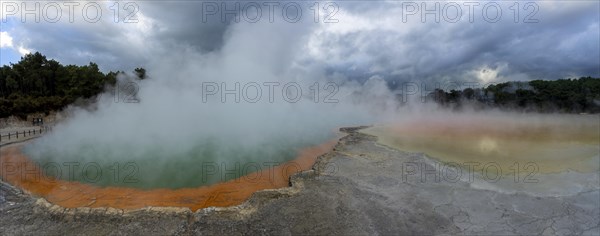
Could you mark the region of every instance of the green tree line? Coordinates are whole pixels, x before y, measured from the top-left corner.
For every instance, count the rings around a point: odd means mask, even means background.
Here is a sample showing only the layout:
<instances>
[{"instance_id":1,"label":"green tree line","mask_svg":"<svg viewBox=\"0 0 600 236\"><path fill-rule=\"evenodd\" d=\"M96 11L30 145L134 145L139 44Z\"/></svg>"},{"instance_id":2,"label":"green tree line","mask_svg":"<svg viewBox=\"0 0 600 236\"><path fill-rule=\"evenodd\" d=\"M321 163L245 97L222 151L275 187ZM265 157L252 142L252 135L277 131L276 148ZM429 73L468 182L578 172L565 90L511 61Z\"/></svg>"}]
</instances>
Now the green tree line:
<instances>
[{"instance_id":1,"label":"green tree line","mask_svg":"<svg viewBox=\"0 0 600 236\"><path fill-rule=\"evenodd\" d=\"M107 86L114 86L117 81L117 76L121 71L104 73L99 70L98 65L92 62L85 66L69 65L64 65L54 60L48 60L42 53L36 52L22 57L18 63L0 67L0 118L15 115L23 117L30 113L41 112L48 113L49 111L60 110L80 98L87 99L102 93ZM145 69L137 67L134 73L141 79L146 78Z\"/></svg>"},{"instance_id":2,"label":"green tree line","mask_svg":"<svg viewBox=\"0 0 600 236\"><path fill-rule=\"evenodd\" d=\"M461 91L457 90L445 91L438 89L428 95L437 102L445 106L449 106L459 108L467 103L481 107L497 107L509 109L526 110L541 112L588 113L595 113L600 112L600 78L584 77L576 79L540 80L534 80L526 82L508 82L490 85L484 88L467 88Z\"/></svg>"}]
</instances>

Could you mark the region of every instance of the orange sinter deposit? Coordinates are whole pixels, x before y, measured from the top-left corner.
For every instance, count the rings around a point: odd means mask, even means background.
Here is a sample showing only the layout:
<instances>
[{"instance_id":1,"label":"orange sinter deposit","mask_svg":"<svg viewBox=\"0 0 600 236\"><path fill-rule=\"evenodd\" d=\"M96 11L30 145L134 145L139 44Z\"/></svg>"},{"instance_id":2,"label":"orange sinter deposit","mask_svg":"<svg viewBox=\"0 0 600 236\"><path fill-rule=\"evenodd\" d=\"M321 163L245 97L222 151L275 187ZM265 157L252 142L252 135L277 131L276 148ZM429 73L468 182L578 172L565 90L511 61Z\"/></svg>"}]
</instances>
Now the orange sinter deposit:
<instances>
[{"instance_id":1,"label":"orange sinter deposit","mask_svg":"<svg viewBox=\"0 0 600 236\"><path fill-rule=\"evenodd\" d=\"M333 149L338 139L334 139L319 145L301 149L295 160L267 169L256 172L225 182L194 188L170 189L158 189L146 190L122 187L101 187L79 182L56 179L46 176L36 163L29 160L20 150L23 145L14 145L3 147L0 151L0 174L2 180L22 189L36 196L43 197L48 201L66 208L87 207L95 208L102 207L110 207L122 209L137 209L149 206L160 207L187 207L194 211L208 207L224 207L238 205L244 202L255 192L260 190L280 188L289 186L289 177L295 173L299 172L298 167L302 170L307 170L311 168L319 156Z\"/></svg>"}]
</instances>

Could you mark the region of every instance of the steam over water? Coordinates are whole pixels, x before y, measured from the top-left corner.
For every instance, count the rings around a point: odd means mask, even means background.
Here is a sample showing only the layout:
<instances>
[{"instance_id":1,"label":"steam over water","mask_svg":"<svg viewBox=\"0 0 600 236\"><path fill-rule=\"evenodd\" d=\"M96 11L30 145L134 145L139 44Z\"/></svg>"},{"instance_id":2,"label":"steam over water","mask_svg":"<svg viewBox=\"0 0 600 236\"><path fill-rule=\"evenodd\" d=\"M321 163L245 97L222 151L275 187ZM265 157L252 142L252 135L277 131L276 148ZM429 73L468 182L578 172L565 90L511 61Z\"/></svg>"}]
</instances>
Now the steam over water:
<instances>
[{"instance_id":1,"label":"steam over water","mask_svg":"<svg viewBox=\"0 0 600 236\"><path fill-rule=\"evenodd\" d=\"M54 128L52 133L46 135L25 148L25 153L43 166L48 165L49 175L57 175L64 179L76 180L103 186L122 186L142 188L177 188L202 186L240 177L246 174L267 169L293 159L301 148L319 144L335 137L335 129L341 126L359 125L370 120L362 111L369 108L358 105L339 103L331 104L315 103L308 98L296 103L281 101L252 104L221 102L219 97L216 101L202 102L202 97L191 88L168 88L146 93L141 90L153 90L153 82L146 83L141 84L139 103L129 104L113 103L107 95L95 111L76 110L72 118ZM59 165L64 173L57 173L53 165ZM74 176L66 172L74 164Z\"/></svg>"},{"instance_id":2,"label":"steam over water","mask_svg":"<svg viewBox=\"0 0 600 236\"><path fill-rule=\"evenodd\" d=\"M141 188L176 188L201 186L238 177L293 159L301 148L321 143L333 137L336 128L389 122L393 124L389 130L374 128L369 131L379 134L383 143L411 151L424 152L439 159L453 161L495 161L506 167L516 161L536 162L543 173L567 170L590 171L598 170L598 164L592 160L598 152L598 128L597 117L540 115L523 115L508 113L465 112L460 114L436 111L420 104L399 108L395 93L390 91L381 77L373 76L362 84L338 74L332 74L320 65L299 63L306 57L304 51L310 49L310 40L306 35L317 26L310 23L275 23L234 24L229 27L221 49L211 52L201 52L185 46L176 46L173 50L157 53L146 67L149 79L137 81L136 103L124 103L119 94L104 93L93 109L87 110L72 108L68 119L55 127L53 131L27 146L24 151L33 160L39 162L50 175L106 186L125 186ZM248 100L239 97L248 95L242 88L250 84L261 86L261 91L251 90ZM289 83L296 83L300 88L291 96L284 86ZM119 83L126 86L130 78L121 75ZM218 86L219 91L210 90L208 94L206 84ZM264 84L279 84L272 91ZM222 94L226 91L236 90L235 94ZM334 88L325 85L333 82ZM315 94L315 84L320 92ZM258 96L258 102L252 102Z\"/></svg>"},{"instance_id":3,"label":"steam over water","mask_svg":"<svg viewBox=\"0 0 600 236\"><path fill-rule=\"evenodd\" d=\"M471 162L477 162L483 164L494 162L499 164L506 171L517 162L523 165L527 163L535 163L541 173L550 173L571 170L581 172L593 172L599 170L600 136L600 124L597 116L587 115L542 115L528 114L514 115L498 113L496 114L459 114L439 118L425 117L418 119L388 125L369 128L364 132L378 136L381 143L404 150L415 152L422 152L432 157L443 161L460 163Z\"/></svg>"},{"instance_id":4,"label":"steam over water","mask_svg":"<svg viewBox=\"0 0 600 236\"><path fill-rule=\"evenodd\" d=\"M293 140L289 138L272 140L269 145L246 146L222 140L207 138L197 138L197 144L180 149L172 148L178 144L169 143L164 146L160 144L142 147L126 143L122 144L110 144L96 143L92 140L87 140L76 146L71 146L69 150L54 148L50 148L43 152L37 152L33 149L42 144L35 144L26 149L26 153L43 166L47 166L46 174L68 180L75 180L102 186L122 186L148 189L153 188L178 188L203 186L225 181L243 176L258 171L265 170L294 159L300 148L309 146L325 140L333 135L324 134L323 136L314 136L311 140L305 139ZM67 176L68 165L73 165L73 176ZM62 173L58 173L52 165L60 165Z\"/></svg>"},{"instance_id":5,"label":"steam over water","mask_svg":"<svg viewBox=\"0 0 600 236\"><path fill-rule=\"evenodd\" d=\"M426 116L419 115L399 120L395 122L368 128L364 132L378 137L378 143L404 151L423 153L442 165L435 166L442 177L449 166L462 168L460 178L471 183L472 187L511 193L520 192L541 196L558 196L573 195L584 191L598 189L600 185L600 118L596 115L524 114L502 113L498 112L482 113L443 114L434 112ZM470 180L470 174L477 178Z\"/></svg>"},{"instance_id":6,"label":"steam over water","mask_svg":"<svg viewBox=\"0 0 600 236\"><path fill-rule=\"evenodd\" d=\"M136 82L137 94L116 94L139 103L126 103L109 92L105 93L92 110L72 109L70 118L55 127L53 131L29 145L23 151L53 175L103 186L126 186L142 188L176 188L200 186L235 178L248 173L266 169L294 158L301 148L321 143L333 137L337 127L370 123L386 111L386 107L374 108L372 102L386 103L391 94L382 79L374 78L364 86L337 76L328 75L324 68L303 68L294 63L302 54L298 48L306 47L307 39L301 36L314 24L259 23L251 24L241 23L230 27L224 45L219 51L204 53L184 47L158 55L146 66L149 79ZM118 83L126 87L131 79L127 76L121 76ZM363 98L352 94L380 95L381 99ZM248 84L260 86L260 93L255 89L241 90ZM206 85L217 85L219 91L209 90ZM327 81L335 84L335 94L333 87L326 87ZM286 84L294 84L294 88L284 90ZM265 84L277 84L271 91ZM74 176L66 172L73 167ZM222 91L235 91L238 86L237 92L226 94Z\"/></svg>"}]
</instances>

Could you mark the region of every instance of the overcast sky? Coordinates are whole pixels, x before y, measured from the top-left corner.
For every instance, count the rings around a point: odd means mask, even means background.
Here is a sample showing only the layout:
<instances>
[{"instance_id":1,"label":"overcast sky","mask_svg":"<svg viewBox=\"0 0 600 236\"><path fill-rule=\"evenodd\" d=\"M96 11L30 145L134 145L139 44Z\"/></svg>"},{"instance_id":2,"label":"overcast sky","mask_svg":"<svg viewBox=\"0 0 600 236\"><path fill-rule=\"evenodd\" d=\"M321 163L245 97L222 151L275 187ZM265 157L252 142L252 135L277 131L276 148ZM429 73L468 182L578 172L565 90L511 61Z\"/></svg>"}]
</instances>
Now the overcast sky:
<instances>
[{"instance_id":1,"label":"overcast sky","mask_svg":"<svg viewBox=\"0 0 600 236\"><path fill-rule=\"evenodd\" d=\"M38 9L31 1L26 7L39 10L40 23L36 22L36 13L26 15L21 2L3 0L0 44L1 64L15 63L24 53L38 51L65 64L86 64L90 61L96 62L104 70L130 70L143 65L152 75L152 65L180 60L195 60L190 54L209 57L216 54L227 54L237 50L248 51L240 60L252 60L266 64L275 71L278 67L293 68L308 73L316 69L330 75L361 81L376 75L388 81L426 80L431 81L457 80L491 82L514 80L551 79L580 76L600 76L600 6L598 1L546 1L520 2L516 6L514 1L490 2L437 2L430 2L382 1L320 2L317 8L313 2L282 2L271 9L269 3L241 1L237 12L235 2L227 2L226 7L219 2L179 1L168 3L152 1L140 2L95 2L93 6L81 1L70 7L69 3L41 1ZM302 13L298 16L295 6L300 6ZM233 14L227 14L224 8L233 9ZM424 15L424 7L429 10L434 13ZM99 5L102 15L94 13ZM60 19L57 14L57 6L61 8ZM120 9L117 17L114 9ZM125 19L130 12L133 17Z\"/></svg>"}]
</instances>

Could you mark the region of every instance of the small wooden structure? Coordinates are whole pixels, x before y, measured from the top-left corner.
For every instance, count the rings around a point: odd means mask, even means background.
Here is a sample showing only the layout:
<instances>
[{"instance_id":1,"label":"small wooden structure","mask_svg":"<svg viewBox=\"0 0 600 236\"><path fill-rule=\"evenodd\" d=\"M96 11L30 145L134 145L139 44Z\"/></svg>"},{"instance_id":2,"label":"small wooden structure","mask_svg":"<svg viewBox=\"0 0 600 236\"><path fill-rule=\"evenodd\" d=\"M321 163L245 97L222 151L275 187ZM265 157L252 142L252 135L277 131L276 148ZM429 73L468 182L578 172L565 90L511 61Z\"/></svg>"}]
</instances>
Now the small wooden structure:
<instances>
[{"instance_id":1,"label":"small wooden structure","mask_svg":"<svg viewBox=\"0 0 600 236\"><path fill-rule=\"evenodd\" d=\"M42 126L43 124L43 118L33 118L32 125L35 126Z\"/></svg>"}]
</instances>

